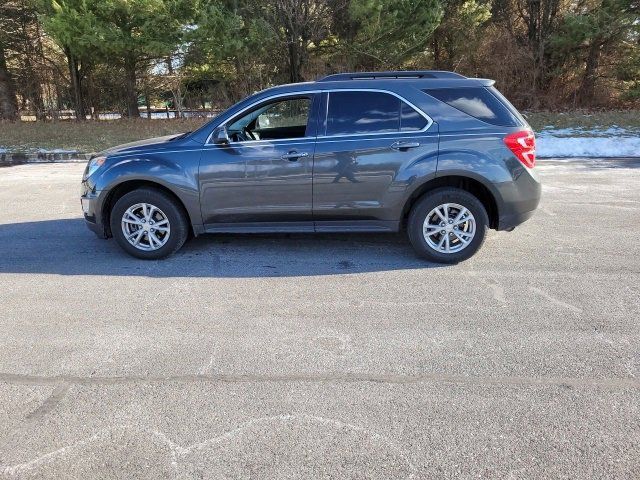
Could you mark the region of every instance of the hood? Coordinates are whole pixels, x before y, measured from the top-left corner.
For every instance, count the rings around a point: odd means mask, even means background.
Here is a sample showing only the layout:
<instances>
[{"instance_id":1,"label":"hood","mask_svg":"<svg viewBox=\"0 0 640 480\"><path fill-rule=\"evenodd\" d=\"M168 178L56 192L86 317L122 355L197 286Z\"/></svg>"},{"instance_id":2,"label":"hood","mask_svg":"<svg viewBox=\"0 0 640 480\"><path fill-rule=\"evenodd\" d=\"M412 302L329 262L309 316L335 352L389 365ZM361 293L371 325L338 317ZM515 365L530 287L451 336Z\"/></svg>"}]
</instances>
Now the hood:
<instances>
[{"instance_id":1,"label":"hood","mask_svg":"<svg viewBox=\"0 0 640 480\"><path fill-rule=\"evenodd\" d=\"M160 137L156 137L129 143L123 144L101 151L97 155L103 156L119 154L131 153L150 150L163 147L169 142L180 139L186 136L185 132L180 134L176 134Z\"/></svg>"}]
</instances>

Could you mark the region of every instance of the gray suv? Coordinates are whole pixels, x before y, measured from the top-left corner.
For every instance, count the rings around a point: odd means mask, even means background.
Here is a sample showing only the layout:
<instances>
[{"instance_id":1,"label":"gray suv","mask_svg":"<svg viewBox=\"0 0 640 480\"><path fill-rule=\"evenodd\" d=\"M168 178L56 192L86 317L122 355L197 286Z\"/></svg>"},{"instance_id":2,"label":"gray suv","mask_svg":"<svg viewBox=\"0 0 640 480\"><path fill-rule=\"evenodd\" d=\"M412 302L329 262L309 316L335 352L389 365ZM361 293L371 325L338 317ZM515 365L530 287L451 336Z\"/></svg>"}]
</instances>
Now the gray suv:
<instances>
[{"instance_id":1,"label":"gray suv","mask_svg":"<svg viewBox=\"0 0 640 480\"><path fill-rule=\"evenodd\" d=\"M278 86L253 95L235 105L193 132L128 144L103 151L90 160L83 177L81 203L87 225L102 238L114 237L124 250L139 258L158 259L178 251L190 235L207 233L294 232L392 232L405 230L416 252L427 260L451 264L471 257L482 245L487 229L510 230L530 217L539 203L541 187L535 171L535 141L531 128L513 106L494 88L492 80L469 78L443 70L404 72L352 73L331 75L314 82Z\"/></svg>"}]
</instances>

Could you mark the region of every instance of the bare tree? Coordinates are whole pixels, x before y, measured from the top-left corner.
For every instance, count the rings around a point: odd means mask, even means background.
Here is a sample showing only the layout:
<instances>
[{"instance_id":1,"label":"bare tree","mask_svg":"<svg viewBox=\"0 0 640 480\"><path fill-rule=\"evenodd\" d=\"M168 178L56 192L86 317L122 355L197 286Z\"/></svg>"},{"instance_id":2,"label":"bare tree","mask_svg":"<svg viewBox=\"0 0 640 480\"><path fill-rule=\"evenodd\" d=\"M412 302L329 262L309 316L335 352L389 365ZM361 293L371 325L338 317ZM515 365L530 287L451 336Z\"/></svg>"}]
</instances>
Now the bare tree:
<instances>
[{"instance_id":1,"label":"bare tree","mask_svg":"<svg viewBox=\"0 0 640 480\"><path fill-rule=\"evenodd\" d=\"M0 46L0 119L9 120L16 120L18 117L16 95L14 83L10 73L7 68L4 47L1 43Z\"/></svg>"},{"instance_id":2,"label":"bare tree","mask_svg":"<svg viewBox=\"0 0 640 480\"><path fill-rule=\"evenodd\" d=\"M268 9L268 17L277 37L286 48L290 82L299 82L304 80L304 68L309 58L309 48L313 45L317 45L329 35L329 24L331 16L330 10L325 0L275 0Z\"/></svg>"},{"instance_id":3,"label":"bare tree","mask_svg":"<svg viewBox=\"0 0 640 480\"><path fill-rule=\"evenodd\" d=\"M14 120L18 119L18 107L16 95L15 81L7 65L11 51L15 49L18 25L18 10L16 4L9 2L5 2L0 5L0 119L9 120Z\"/></svg>"}]
</instances>

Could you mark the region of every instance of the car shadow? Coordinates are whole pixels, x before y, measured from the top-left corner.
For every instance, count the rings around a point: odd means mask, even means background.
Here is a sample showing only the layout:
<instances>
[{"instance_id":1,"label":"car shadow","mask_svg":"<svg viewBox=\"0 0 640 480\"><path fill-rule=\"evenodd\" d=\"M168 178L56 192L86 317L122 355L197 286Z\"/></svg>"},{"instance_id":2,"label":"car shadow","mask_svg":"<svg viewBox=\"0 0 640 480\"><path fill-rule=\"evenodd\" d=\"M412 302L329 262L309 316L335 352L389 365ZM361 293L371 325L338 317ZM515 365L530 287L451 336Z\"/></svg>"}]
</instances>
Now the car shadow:
<instances>
[{"instance_id":1,"label":"car shadow","mask_svg":"<svg viewBox=\"0 0 640 480\"><path fill-rule=\"evenodd\" d=\"M443 266L423 261L416 256L404 235L371 233L344 234L227 234L205 235L188 241L182 249L173 256L157 261L138 260L125 254L112 238L108 241L99 239L86 228L82 219L58 219L0 225L0 273L33 273L67 275L100 275L166 277L210 277L231 278L333 275L407 269L423 269Z\"/></svg>"}]
</instances>

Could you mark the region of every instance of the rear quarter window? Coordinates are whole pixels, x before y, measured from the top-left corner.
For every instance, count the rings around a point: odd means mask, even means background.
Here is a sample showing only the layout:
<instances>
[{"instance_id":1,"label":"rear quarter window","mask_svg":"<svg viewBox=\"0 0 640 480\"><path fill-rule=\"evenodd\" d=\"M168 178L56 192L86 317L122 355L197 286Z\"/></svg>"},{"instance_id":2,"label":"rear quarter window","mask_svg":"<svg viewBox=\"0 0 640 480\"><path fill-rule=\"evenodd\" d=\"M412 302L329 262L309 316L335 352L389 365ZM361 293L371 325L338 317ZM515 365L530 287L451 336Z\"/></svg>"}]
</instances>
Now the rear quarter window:
<instances>
[{"instance_id":1,"label":"rear quarter window","mask_svg":"<svg viewBox=\"0 0 640 480\"><path fill-rule=\"evenodd\" d=\"M466 114L490 124L498 126L521 126L522 124L519 118L505 105L494 95L487 89L483 87L466 87L462 88L450 88L432 89L422 90L427 94L461 111Z\"/></svg>"}]
</instances>

